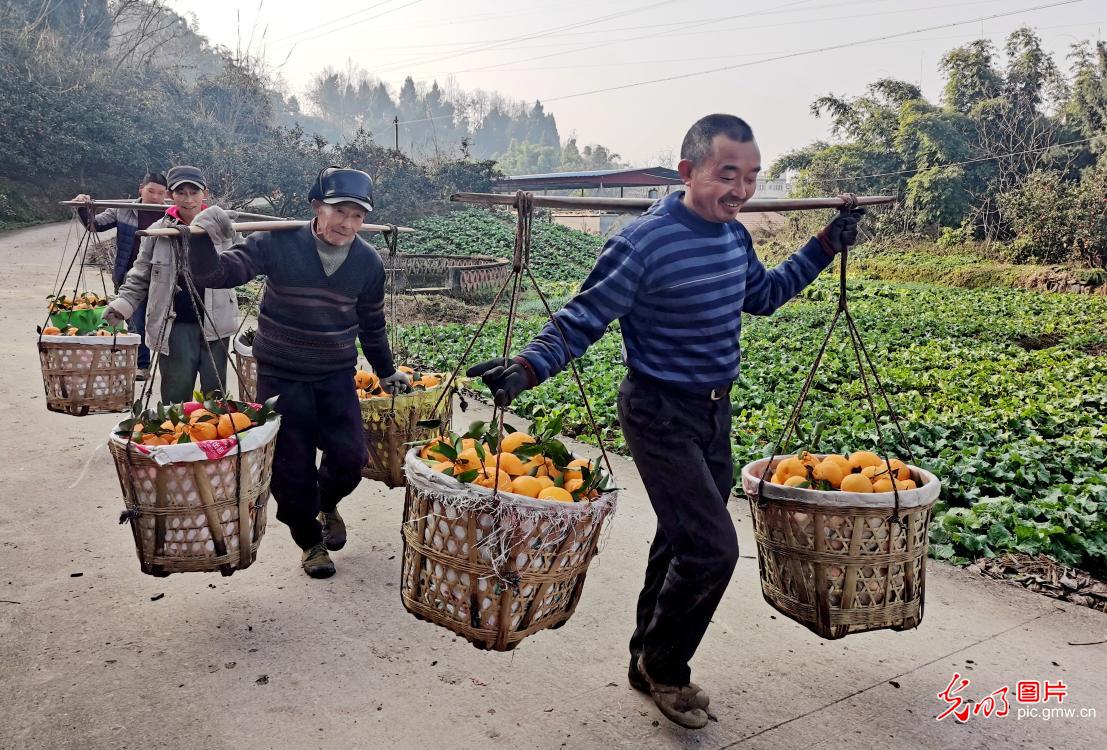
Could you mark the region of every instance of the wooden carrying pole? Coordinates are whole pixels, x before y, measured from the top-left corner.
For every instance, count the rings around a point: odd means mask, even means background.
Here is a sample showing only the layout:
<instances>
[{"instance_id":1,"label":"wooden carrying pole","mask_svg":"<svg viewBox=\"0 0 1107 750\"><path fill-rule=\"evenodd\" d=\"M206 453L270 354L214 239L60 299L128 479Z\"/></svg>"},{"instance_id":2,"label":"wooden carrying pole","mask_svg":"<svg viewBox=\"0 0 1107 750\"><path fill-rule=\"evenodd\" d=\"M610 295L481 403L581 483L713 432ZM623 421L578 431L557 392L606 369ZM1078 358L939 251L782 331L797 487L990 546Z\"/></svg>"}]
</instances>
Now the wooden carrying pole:
<instances>
[{"instance_id":1,"label":"wooden carrying pole","mask_svg":"<svg viewBox=\"0 0 1107 750\"><path fill-rule=\"evenodd\" d=\"M240 233L262 231L289 231L299 229L309 223L303 220L276 220L274 221L242 222L232 222L232 227L235 231ZM167 237L178 236L178 228L166 227L164 228L154 228L137 231L138 236ZM369 233L390 231L392 227L388 225L368 224L363 224L359 231ZM198 227L190 227L191 233L199 235L207 233ZM414 229L406 227L395 227L399 233L414 232Z\"/></svg>"},{"instance_id":2,"label":"wooden carrying pole","mask_svg":"<svg viewBox=\"0 0 1107 750\"><path fill-rule=\"evenodd\" d=\"M821 198L751 199L741 207L741 212L747 213L762 212L775 212L832 208L838 209L848 205L853 200L856 206L868 206L894 203L897 199L893 196L840 196ZM616 211L635 213L644 211L658 201L651 199L559 196L544 196L534 195L532 199L534 207L567 209ZM451 196L451 201L484 205L500 205L511 206L515 204L515 194L457 193Z\"/></svg>"},{"instance_id":3,"label":"wooden carrying pole","mask_svg":"<svg viewBox=\"0 0 1107 750\"><path fill-rule=\"evenodd\" d=\"M143 212L163 213L174 204L163 204L153 204L139 203L122 200L108 200L74 201L59 201L61 205L73 207L106 208L125 208ZM281 220L283 217L251 213L228 209L229 212L233 212L239 218L260 221L266 221Z\"/></svg>"}]
</instances>

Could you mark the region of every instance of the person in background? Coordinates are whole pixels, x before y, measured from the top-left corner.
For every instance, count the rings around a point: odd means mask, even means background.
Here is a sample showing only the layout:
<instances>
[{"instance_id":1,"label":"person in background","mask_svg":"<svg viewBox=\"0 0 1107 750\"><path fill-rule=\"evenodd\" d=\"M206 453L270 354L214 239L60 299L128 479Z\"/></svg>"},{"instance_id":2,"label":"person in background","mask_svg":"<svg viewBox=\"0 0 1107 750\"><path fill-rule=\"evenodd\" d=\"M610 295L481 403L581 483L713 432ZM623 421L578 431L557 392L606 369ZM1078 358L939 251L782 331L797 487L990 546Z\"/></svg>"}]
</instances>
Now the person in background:
<instances>
[{"instance_id":1,"label":"person in background","mask_svg":"<svg viewBox=\"0 0 1107 750\"><path fill-rule=\"evenodd\" d=\"M742 206L753 196L761 166L760 152L749 124L734 115L713 114L696 121L684 138L678 170L686 189L668 195L609 240L578 294L554 315L566 339L551 321L517 357L493 359L469 368L468 375L482 377L501 406L559 372L602 336L611 322L619 319L628 371L618 391L619 423L658 520L637 607L636 628L631 636L628 680L633 688L650 694L666 718L688 728L701 728L708 723L709 695L692 681L689 664L728 585L739 556L737 535L726 507L733 481L731 445L731 389L740 369L740 334L743 314L770 315L812 282L837 254L854 243L862 210L842 213L782 264L767 270L756 255L750 234L737 218Z\"/></svg>"},{"instance_id":2,"label":"person in background","mask_svg":"<svg viewBox=\"0 0 1107 750\"><path fill-rule=\"evenodd\" d=\"M110 302L104 318L112 324L133 316L145 299L145 343L158 357L157 368L161 378L160 395L163 404L179 403L191 400L199 377L201 391L206 394L221 390L226 380L229 340L237 325L237 299L233 289L207 289L197 284L190 288L185 275L188 259L181 251L183 247L181 237L145 237L135 262L119 287L117 298ZM174 166L166 175L173 204L159 221L153 223L150 228L187 226L206 207L207 185L201 170L193 166ZM233 235L226 240L228 247L234 240Z\"/></svg>"},{"instance_id":3,"label":"person in background","mask_svg":"<svg viewBox=\"0 0 1107 750\"><path fill-rule=\"evenodd\" d=\"M97 233L116 228L116 251L112 272L113 289L117 293L127 273L133 265L140 248L140 238L136 232L147 228L164 216L164 210L157 211L126 208L110 208L93 216L89 206L81 206L77 210L81 223ZM166 176L159 172L147 172L139 183L139 196L135 203L159 205L165 203L168 186ZM140 343L138 354L136 380L144 380L148 377L151 357L149 348L144 343ZM144 299L127 322L129 330L141 337L144 333L145 303ZM92 197L87 194L81 194L74 198L74 202L92 202Z\"/></svg>"}]
</instances>

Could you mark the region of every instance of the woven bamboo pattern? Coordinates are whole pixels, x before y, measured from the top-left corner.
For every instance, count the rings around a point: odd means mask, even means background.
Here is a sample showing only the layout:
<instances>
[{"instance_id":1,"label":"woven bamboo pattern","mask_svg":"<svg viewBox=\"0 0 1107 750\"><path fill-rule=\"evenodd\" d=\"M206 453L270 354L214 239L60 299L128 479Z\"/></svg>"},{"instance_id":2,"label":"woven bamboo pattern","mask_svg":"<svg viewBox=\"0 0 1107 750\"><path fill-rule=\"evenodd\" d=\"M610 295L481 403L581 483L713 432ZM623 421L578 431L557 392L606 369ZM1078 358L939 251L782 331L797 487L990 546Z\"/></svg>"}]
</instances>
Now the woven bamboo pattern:
<instances>
[{"instance_id":1,"label":"woven bamboo pattern","mask_svg":"<svg viewBox=\"0 0 1107 750\"><path fill-rule=\"evenodd\" d=\"M112 338L85 336L44 336L37 342L48 410L76 416L129 411L133 397L139 339L136 334L118 336L112 344Z\"/></svg>"},{"instance_id":2,"label":"woven bamboo pattern","mask_svg":"<svg viewBox=\"0 0 1107 750\"><path fill-rule=\"evenodd\" d=\"M405 486L404 459L412 442L428 440L450 429L452 418L452 399L450 395L442 396L444 385L422 391L414 391L391 398L375 398L361 401L363 428L368 454L366 466L362 470L362 477L383 482L391 488ZM442 426L420 427L418 421L440 418ZM433 410L441 397L437 414Z\"/></svg>"},{"instance_id":3,"label":"woven bamboo pattern","mask_svg":"<svg viewBox=\"0 0 1107 750\"><path fill-rule=\"evenodd\" d=\"M124 519L129 519L142 572L161 577L180 572L220 572L226 576L250 566L255 560L265 530L275 433L273 438L257 448L231 452L219 459L160 465L119 436L112 436L109 442L126 504Z\"/></svg>"},{"instance_id":4,"label":"woven bamboo pattern","mask_svg":"<svg viewBox=\"0 0 1107 750\"><path fill-rule=\"evenodd\" d=\"M595 554L605 521L615 508L618 493L609 492L588 503L563 503L539 500L502 492L493 497L491 490L459 483L451 477L436 473L418 459L414 449L406 456L407 486L402 533L404 544L401 583L402 600L406 609L417 617L442 626L462 636L481 649L508 651L529 635L544 629L560 627L572 616L581 595L588 567Z\"/></svg>"},{"instance_id":5,"label":"woven bamboo pattern","mask_svg":"<svg viewBox=\"0 0 1107 750\"><path fill-rule=\"evenodd\" d=\"M252 353L252 347L245 345L236 337L233 344L236 372L238 376L240 400L251 402L256 401L257 379L257 362Z\"/></svg>"},{"instance_id":6,"label":"woven bamboo pattern","mask_svg":"<svg viewBox=\"0 0 1107 750\"><path fill-rule=\"evenodd\" d=\"M83 265L87 266L98 267L106 274L112 273L117 252L117 241L115 237L103 239L95 234L89 244L83 260Z\"/></svg>"},{"instance_id":7,"label":"woven bamboo pattern","mask_svg":"<svg viewBox=\"0 0 1107 750\"><path fill-rule=\"evenodd\" d=\"M878 495L807 491L765 483L758 494L760 473L768 462L767 458L743 468L743 488L749 500L756 538L763 596L772 607L826 639L836 639L851 634L880 629L906 630L918 626L923 616L928 533L932 507L940 491L940 482L933 474L911 466L918 489L900 492L899 524L891 519L894 502L890 493Z\"/></svg>"}]
</instances>

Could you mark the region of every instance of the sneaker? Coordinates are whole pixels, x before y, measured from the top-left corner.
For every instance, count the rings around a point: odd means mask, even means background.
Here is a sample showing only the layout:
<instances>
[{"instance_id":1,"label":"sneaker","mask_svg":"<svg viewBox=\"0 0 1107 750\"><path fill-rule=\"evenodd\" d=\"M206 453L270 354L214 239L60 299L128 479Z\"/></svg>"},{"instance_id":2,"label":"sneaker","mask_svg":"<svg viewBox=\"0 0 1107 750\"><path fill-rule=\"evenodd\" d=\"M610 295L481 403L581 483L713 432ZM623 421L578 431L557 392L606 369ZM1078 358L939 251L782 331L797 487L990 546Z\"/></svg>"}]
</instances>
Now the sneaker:
<instances>
[{"instance_id":1,"label":"sneaker","mask_svg":"<svg viewBox=\"0 0 1107 750\"><path fill-rule=\"evenodd\" d=\"M347 533L345 524L337 510L329 511L324 511L320 513L319 520L322 526L325 545L328 550L335 551L342 549L345 545L347 540Z\"/></svg>"},{"instance_id":2,"label":"sneaker","mask_svg":"<svg viewBox=\"0 0 1107 750\"><path fill-rule=\"evenodd\" d=\"M302 566L305 572L312 578L327 578L334 575L336 571L335 567L329 556L325 543L321 542L302 552Z\"/></svg>"},{"instance_id":3,"label":"sneaker","mask_svg":"<svg viewBox=\"0 0 1107 750\"><path fill-rule=\"evenodd\" d=\"M704 690L693 683L683 686L667 685L653 681L645 670L641 655L637 664L637 670L648 685L650 694L660 711L671 721L681 726L691 729L701 729L709 722L709 716L706 709L711 701Z\"/></svg>"},{"instance_id":4,"label":"sneaker","mask_svg":"<svg viewBox=\"0 0 1107 750\"><path fill-rule=\"evenodd\" d=\"M149 370L150 369L146 368L136 370L135 381L146 381L149 377Z\"/></svg>"}]
</instances>

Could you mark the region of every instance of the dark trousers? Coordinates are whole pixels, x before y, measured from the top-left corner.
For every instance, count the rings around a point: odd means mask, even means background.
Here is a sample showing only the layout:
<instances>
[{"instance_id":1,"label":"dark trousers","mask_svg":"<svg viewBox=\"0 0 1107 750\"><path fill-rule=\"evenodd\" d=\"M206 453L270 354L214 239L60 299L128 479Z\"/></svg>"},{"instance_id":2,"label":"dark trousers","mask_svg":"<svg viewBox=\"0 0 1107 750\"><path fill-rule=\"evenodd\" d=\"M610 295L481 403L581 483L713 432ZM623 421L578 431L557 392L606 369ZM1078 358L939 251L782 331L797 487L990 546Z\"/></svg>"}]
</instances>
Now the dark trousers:
<instances>
[{"instance_id":1,"label":"dark trousers","mask_svg":"<svg viewBox=\"0 0 1107 750\"><path fill-rule=\"evenodd\" d=\"M201 324L193 322L176 322L172 327L168 341L169 354L159 356L158 368L161 375L160 391L163 404L177 403L192 400L198 376L201 390L205 395L225 390L228 356L229 338L207 342Z\"/></svg>"},{"instance_id":2,"label":"dark trousers","mask_svg":"<svg viewBox=\"0 0 1107 750\"><path fill-rule=\"evenodd\" d=\"M333 511L341 499L352 493L361 479L361 469L368 462L360 409L351 370L336 373L315 381L297 381L274 377L259 372L257 382L257 401L262 402L274 396L279 396L274 408L282 416L274 456L271 490L277 504L277 518L289 526L295 543L305 550L322 541L322 529L317 517L321 510ZM323 451L320 465L316 465L316 449Z\"/></svg>"},{"instance_id":3,"label":"dark trousers","mask_svg":"<svg viewBox=\"0 0 1107 750\"><path fill-rule=\"evenodd\" d=\"M145 298L135 310L131 319L127 321L129 332L139 335L141 340L138 351L137 360L137 369L149 370L151 363L151 352L144 342L145 322L147 305Z\"/></svg>"},{"instance_id":4,"label":"dark trousers","mask_svg":"<svg viewBox=\"0 0 1107 750\"><path fill-rule=\"evenodd\" d=\"M656 682L683 686L690 681L689 663L703 637L731 577L739 555L737 536L726 506L734 478L730 446L731 416L729 398L712 401L708 397L683 394L630 375L620 385L618 404L620 425L657 517L657 528L648 559L644 587L639 597L635 630L629 643L632 659L641 654L647 671Z\"/></svg>"}]
</instances>

